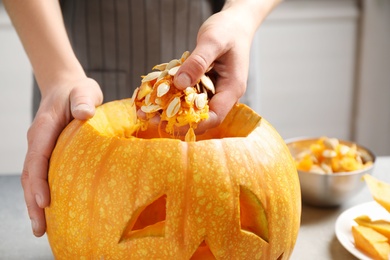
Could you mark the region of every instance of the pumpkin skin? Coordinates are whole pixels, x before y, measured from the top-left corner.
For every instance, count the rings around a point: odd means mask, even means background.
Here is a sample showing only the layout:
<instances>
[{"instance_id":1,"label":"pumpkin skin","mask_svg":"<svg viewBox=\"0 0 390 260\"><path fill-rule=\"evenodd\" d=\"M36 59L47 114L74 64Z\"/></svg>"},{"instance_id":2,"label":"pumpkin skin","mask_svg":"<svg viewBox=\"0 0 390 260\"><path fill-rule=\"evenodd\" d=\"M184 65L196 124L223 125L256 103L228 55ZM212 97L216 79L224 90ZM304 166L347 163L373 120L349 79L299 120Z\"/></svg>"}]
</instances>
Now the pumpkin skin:
<instances>
[{"instance_id":1,"label":"pumpkin skin","mask_svg":"<svg viewBox=\"0 0 390 260\"><path fill-rule=\"evenodd\" d=\"M55 259L288 259L294 247L299 230L301 209L300 187L295 164L283 140L270 124L245 105L236 105L220 126L197 137L198 142L189 142L168 138L153 138L153 131L139 132L139 137L129 136L134 130L136 116L128 99L107 103L97 108L96 115L88 121L73 120L62 133L58 140L50 161L49 180L51 203L46 210L47 234Z\"/></svg>"}]
</instances>

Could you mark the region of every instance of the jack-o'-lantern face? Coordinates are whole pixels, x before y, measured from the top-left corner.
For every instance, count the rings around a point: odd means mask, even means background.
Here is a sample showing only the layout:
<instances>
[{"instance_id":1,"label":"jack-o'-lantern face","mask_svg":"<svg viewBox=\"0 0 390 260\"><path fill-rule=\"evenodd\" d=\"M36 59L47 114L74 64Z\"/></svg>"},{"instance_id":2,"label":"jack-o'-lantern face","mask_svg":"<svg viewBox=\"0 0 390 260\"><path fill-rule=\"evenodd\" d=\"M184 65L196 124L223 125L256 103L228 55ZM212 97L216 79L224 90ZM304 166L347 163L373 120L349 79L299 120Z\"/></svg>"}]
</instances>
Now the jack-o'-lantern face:
<instances>
[{"instance_id":1,"label":"jack-o'-lantern face","mask_svg":"<svg viewBox=\"0 0 390 260\"><path fill-rule=\"evenodd\" d=\"M196 210L193 212L189 211L186 215L195 217L188 217L188 221L184 221L184 230L190 230L192 226L191 222L194 221L194 225L202 226L200 231L188 238L193 247L188 249L194 253L186 256L192 256L192 259L208 259L214 257L209 245L215 245L216 249L222 247L218 242L212 240L219 240L218 230L215 226L221 227L225 225L227 235L235 229L237 234L241 236L234 245L241 244L242 249L247 247L250 240L254 246L258 245L267 246L269 239L268 223L264 209L261 203L253 193L244 187L239 186L239 201L235 201L234 196L228 196L218 203L215 203L214 197L208 197L207 194L201 194L204 189L196 189L195 199L203 196L203 202L195 207L188 207ZM175 222L177 218L181 218L185 216L172 215L167 221L166 217L167 207L167 197L165 194L135 211L124 231L120 239L120 243L125 243L129 241L136 243L137 239L152 237L158 237L162 240L166 237L172 237L181 232L179 230L171 229L165 230L166 222L169 220ZM223 209L226 207L226 199L230 200L232 204L239 204L239 212L233 212L237 210L227 212ZM201 205L207 202L209 210L205 210L205 214L196 213ZM215 206L221 210L219 213L210 208ZM235 219L223 221L229 217L225 214L229 214ZM207 223L206 219L216 219L216 221L211 221ZM175 245L166 245L168 248L175 247ZM231 241L226 241L230 243L223 246L228 248ZM156 248L148 248L152 253ZM169 244L173 239L166 239ZM211 234L215 234L215 239L213 239ZM188 209L182 208L183 213ZM167 223L168 227L174 224ZM169 205L168 209L175 207ZM199 225L200 221L204 225ZM166 233L171 231L171 234ZM176 206L177 210L180 209Z\"/></svg>"},{"instance_id":2,"label":"jack-o'-lantern face","mask_svg":"<svg viewBox=\"0 0 390 260\"><path fill-rule=\"evenodd\" d=\"M87 122L73 121L61 135L51 160L49 179L52 199L50 207L46 211L48 237L54 254L59 259L174 259L287 259L291 254L298 232L300 216L300 191L295 165L282 139L268 123L245 106L236 106L220 127L196 138L201 141L188 143L177 140L160 138L153 139L125 138L122 133L131 125L125 118L120 122L110 118L114 110L117 116L128 113L126 101L116 101L99 107L95 117Z\"/></svg>"}]
</instances>

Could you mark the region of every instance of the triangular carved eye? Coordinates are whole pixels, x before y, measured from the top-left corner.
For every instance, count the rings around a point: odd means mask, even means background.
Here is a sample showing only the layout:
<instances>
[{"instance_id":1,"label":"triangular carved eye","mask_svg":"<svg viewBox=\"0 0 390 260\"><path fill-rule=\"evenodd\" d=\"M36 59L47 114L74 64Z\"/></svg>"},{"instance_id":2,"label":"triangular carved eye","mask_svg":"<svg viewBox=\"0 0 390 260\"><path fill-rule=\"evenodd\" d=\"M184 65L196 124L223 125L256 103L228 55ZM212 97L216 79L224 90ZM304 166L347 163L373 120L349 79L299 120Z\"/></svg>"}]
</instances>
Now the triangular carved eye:
<instances>
[{"instance_id":1,"label":"triangular carved eye","mask_svg":"<svg viewBox=\"0 0 390 260\"><path fill-rule=\"evenodd\" d=\"M163 237L165 233L166 206L166 195L162 195L154 200L150 203L136 210L126 226L119 242L122 242L126 240L130 240L138 238L147 237Z\"/></svg>"},{"instance_id":2,"label":"triangular carved eye","mask_svg":"<svg viewBox=\"0 0 390 260\"><path fill-rule=\"evenodd\" d=\"M240 213L241 229L249 232L253 233L261 238L268 243L269 239L268 222L265 209L263 205L256 195L250 190L244 186L240 186L240 195L239 199L240 203Z\"/></svg>"}]
</instances>

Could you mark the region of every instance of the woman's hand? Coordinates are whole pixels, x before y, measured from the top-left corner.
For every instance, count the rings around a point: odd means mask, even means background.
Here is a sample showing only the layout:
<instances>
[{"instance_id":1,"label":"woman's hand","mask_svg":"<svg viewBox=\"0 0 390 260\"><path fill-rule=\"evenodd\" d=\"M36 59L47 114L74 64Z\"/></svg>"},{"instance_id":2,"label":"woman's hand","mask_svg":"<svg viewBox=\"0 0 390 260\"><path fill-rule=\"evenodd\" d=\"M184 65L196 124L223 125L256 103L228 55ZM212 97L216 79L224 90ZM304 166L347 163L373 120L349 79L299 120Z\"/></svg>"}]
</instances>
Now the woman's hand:
<instances>
[{"instance_id":1,"label":"woman's hand","mask_svg":"<svg viewBox=\"0 0 390 260\"><path fill-rule=\"evenodd\" d=\"M74 118L82 120L90 118L95 114L95 106L102 104L102 93L97 83L92 79L84 77L75 81L71 81L64 84L59 84L43 94L40 106L35 118L27 133L28 145L28 149L24 164L21 180L24 191L24 196L32 226L33 232L35 236L41 236L45 233L46 227L44 208L50 205L50 196L48 182L49 159L54 148L58 137L67 124Z\"/></svg>"},{"instance_id":2,"label":"woman's hand","mask_svg":"<svg viewBox=\"0 0 390 260\"><path fill-rule=\"evenodd\" d=\"M59 135L72 118L87 119L94 115L96 106L102 103L102 93L98 85L94 80L87 78L82 67L74 53L65 29L59 1L36 0L32 1L16 0L3 0L3 2L23 45L31 63L42 97L39 109L33 122L27 133L28 143L28 149L23 168L21 180L24 191L25 201L32 224L33 233L37 236L41 236L45 233L46 227L44 208L49 206L50 200L49 188L47 180L48 176L49 160Z\"/></svg>"},{"instance_id":3,"label":"woman's hand","mask_svg":"<svg viewBox=\"0 0 390 260\"><path fill-rule=\"evenodd\" d=\"M210 66L212 63L214 72L217 73L216 88L216 93L209 103L210 110L209 115L209 119L200 123L196 130L197 133L201 133L208 129L216 126L220 124L234 105L242 96L245 93L248 75L250 50L253 38L256 31L265 17L279 1L267 0L257 0L253 1L249 0L228 0L225 5L222 11L210 17L201 27L198 33L197 43L196 47L180 68L175 79L175 86L180 89L184 89L195 84Z\"/></svg>"}]
</instances>

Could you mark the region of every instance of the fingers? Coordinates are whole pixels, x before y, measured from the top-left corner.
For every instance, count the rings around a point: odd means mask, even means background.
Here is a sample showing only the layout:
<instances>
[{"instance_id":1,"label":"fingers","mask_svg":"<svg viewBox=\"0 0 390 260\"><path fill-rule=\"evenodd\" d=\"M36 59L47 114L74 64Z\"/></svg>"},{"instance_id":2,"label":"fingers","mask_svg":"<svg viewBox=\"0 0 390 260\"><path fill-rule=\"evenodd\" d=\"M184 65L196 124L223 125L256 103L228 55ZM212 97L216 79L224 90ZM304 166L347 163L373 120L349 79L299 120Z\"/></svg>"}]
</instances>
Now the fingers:
<instances>
[{"instance_id":1,"label":"fingers","mask_svg":"<svg viewBox=\"0 0 390 260\"><path fill-rule=\"evenodd\" d=\"M207 43L209 44L205 44L206 40L206 37L202 36L194 50L181 66L174 79L174 83L177 88L182 90L187 87L195 85L217 57L220 52L219 48L217 44L212 44L212 40Z\"/></svg>"},{"instance_id":2,"label":"fingers","mask_svg":"<svg viewBox=\"0 0 390 260\"><path fill-rule=\"evenodd\" d=\"M25 201L30 218L31 222L31 227L34 235L38 237L42 236L45 232L46 228L45 220L44 209L39 206L38 205L36 199L32 195L30 183L30 177L28 173L28 171L23 171L23 173L21 179L22 184L24 191L24 195Z\"/></svg>"},{"instance_id":3,"label":"fingers","mask_svg":"<svg viewBox=\"0 0 390 260\"><path fill-rule=\"evenodd\" d=\"M95 111L95 107L101 104L103 100L103 96L100 88L96 81L92 79L88 79L82 82L83 84L82 86L73 88L70 94L71 113L74 118L81 120L85 120L90 118L94 115Z\"/></svg>"},{"instance_id":4,"label":"fingers","mask_svg":"<svg viewBox=\"0 0 390 260\"><path fill-rule=\"evenodd\" d=\"M240 54L230 49L224 54L224 49L220 49L217 56L214 54L218 52L209 53L210 48L206 48L199 44L196 49L199 53L194 51L193 55L189 56L187 60L183 64L180 69L184 73L192 73L195 82L190 84L194 85L205 72L212 63L214 63L214 72L217 73L217 79L215 83L216 92L209 102L209 118L199 124L195 131L196 134L201 134L207 130L218 126L223 120L232 108L239 100L245 92L248 72L248 62L245 54Z\"/></svg>"},{"instance_id":5,"label":"fingers","mask_svg":"<svg viewBox=\"0 0 390 260\"><path fill-rule=\"evenodd\" d=\"M49 159L61 132L71 119L69 113L71 109L72 117L83 120L92 117L95 112L95 106L102 104L102 93L97 83L91 79L85 78L81 80L70 84L72 86L70 91L65 88L53 88L51 92L42 98L41 104L37 114L27 134L28 144L28 149L25 160L21 181L24 192L24 196L34 235L41 236L46 232L46 226L44 208L49 206L50 202L50 194L48 182Z\"/></svg>"},{"instance_id":6,"label":"fingers","mask_svg":"<svg viewBox=\"0 0 390 260\"><path fill-rule=\"evenodd\" d=\"M209 119L200 123L195 131L198 135L209 129L217 126L221 123L233 106L239 99L243 95L246 88L246 83L248 71L248 57L250 44L238 42L236 36L227 31L224 21L225 16L214 15L203 24L199 31L197 43L196 47L190 56L184 61L176 75L174 81L175 86L179 89L185 89L186 87L195 85L201 77L209 68L213 64L213 72L217 76L215 84L216 92L209 103L210 110L209 115Z\"/></svg>"},{"instance_id":7,"label":"fingers","mask_svg":"<svg viewBox=\"0 0 390 260\"><path fill-rule=\"evenodd\" d=\"M50 203L49 187L47 181L47 176L50 155L55 145L57 138L61 131L62 127L56 126L52 118L46 114L38 113L27 134L28 140L28 148L21 180L24 192L25 201L31 221L33 232L35 236L42 236L45 232L46 228L44 210Z\"/></svg>"},{"instance_id":8,"label":"fingers","mask_svg":"<svg viewBox=\"0 0 390 260\"><path fill-rule=\"evenodd\" d=\"M246 82L238 79L234 80L230 79L232 81L226 80L222 80L218 83L217 88L217 92L212 98L209 102L209 118L206 120L200 123L195 131L196 134L201 134L208 130L217 126L221 123L232 108L238 101L243 94L246 86ZM224 85L222 86L218 87L218 85Z\"/></svg>"}]
</instances>

